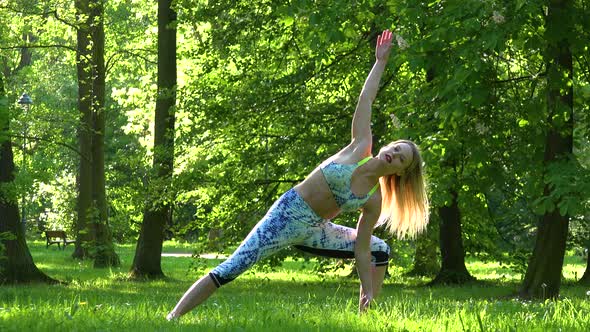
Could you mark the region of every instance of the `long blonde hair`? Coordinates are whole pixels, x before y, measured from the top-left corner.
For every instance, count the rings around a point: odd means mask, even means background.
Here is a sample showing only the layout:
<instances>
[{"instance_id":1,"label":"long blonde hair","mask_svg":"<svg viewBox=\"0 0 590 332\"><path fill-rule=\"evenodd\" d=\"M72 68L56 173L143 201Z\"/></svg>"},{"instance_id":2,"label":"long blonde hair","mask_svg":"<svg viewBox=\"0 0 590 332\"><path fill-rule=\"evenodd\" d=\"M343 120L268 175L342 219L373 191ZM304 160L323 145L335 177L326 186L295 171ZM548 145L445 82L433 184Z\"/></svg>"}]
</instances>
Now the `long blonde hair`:
<instances>
[{"instance_id":1,"label":"long blonde hair","mask_svg":"<svg viewBox=\"0 0 590 332\"><path fill-rule=\"evenodd\" d=\"M413 155L412 162L407 168L401 176L396 174L384 176L379 179L382 197L382 201L381 212L378 224L385 224L389 232L396 235L400 239L406 237L414 238L418 234L424 231L429 220L429 204L426 192L426 187L423 175L423 161L418 148L415 143L407 140L399 140L392 143L404 143L410 145Z\"/></svg>"}]
</instances>

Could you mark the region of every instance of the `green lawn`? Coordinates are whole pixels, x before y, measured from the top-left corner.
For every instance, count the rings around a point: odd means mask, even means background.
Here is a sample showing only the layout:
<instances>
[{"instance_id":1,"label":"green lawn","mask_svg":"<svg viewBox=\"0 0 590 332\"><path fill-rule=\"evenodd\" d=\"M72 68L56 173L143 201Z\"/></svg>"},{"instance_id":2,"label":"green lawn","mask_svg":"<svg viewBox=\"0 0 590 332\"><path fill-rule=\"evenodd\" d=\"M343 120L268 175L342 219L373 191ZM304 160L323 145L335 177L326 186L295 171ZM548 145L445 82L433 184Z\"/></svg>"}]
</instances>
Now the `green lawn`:
<instances>
[{"instance_id":1,"label":"green lawn","mask_svg":"<svg viewBox=\"0 0 590 332\"><path fill-rule=\"evenodd\" d=\"M509 296L519 287L519 277L497 264L470 261L468 268L481 282L461 287L422 287L426 280L403 277L401 268L391 268L392 277L386 280L383 292L374 308L368 314L358 317L357 312L358 280L336 275L323 277L312 271L311 264L289 261L275 272L251 271L225 286L203 305L176 322L167 322L164 317L182 294L199 275L188 270L192 259L187 257L164 257L162 266L170 280L149 282L129 282L125 277L130 266L134 250L134 246L117 246L122 262L122 268L97 270L90 267L89 263L75 261L70 258L72 246L63 251L52 248L46 249L41 241L29 244L37 265L52 277L70 282L67 286L30 285L16 287L0 286L0 331L262 331L527 331L590 331L590 289L574 285L573 278L583 273L584 265L579 257L568 257L564 274L567 279L562 288L561 301L533 302L514 300ZM190 247L175 243L166 243L165 252L191 252ZM213 266L216 261L210 260L208 265Z\"/></svg>"}]
</instances>

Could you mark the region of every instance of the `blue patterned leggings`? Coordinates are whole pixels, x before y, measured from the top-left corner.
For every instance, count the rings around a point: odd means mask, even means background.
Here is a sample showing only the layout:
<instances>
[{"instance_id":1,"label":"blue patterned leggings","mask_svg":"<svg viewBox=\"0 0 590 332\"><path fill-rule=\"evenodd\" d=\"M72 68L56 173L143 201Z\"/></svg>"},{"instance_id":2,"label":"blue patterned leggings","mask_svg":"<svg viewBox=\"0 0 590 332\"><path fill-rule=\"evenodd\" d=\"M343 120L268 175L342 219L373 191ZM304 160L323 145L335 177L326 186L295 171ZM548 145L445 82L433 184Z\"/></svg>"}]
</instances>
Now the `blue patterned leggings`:
<instances>
[{"instance_id":1,"label":"blue patterned leggings","mask_svg":"<svg viewBox=\"0 0 590 332\"><path fill-rule=\"evenodd\" d=\"M339 258L354 258L354 247L356 236L356 230L351 228L331 223L319 217L299 195L295 190L291 189L281 196L252 230L232 255L225 261L212 270L209 274L218 287L231 281L260 260L273 254L284 248L292 245L298 249L318 255ZM377 266L388 265L390 247L382 240L372 235L371 246L372 262Z\"/></svg>"}]
</instances>

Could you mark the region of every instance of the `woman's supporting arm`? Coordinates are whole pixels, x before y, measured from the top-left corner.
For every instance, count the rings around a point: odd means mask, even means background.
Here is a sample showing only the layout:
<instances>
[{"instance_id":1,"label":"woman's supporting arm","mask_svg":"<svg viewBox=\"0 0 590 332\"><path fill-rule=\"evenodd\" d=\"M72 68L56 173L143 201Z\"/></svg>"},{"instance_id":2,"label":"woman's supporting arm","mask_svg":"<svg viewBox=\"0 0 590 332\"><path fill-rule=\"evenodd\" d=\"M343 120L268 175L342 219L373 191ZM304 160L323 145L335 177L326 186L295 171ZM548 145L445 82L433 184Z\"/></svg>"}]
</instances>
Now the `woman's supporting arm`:
<instances>
[{"instance_id":1,"label":"woman's supporting arm","mask_svg":"<svg viewBox=\"0 0 590 332\"><path fill-rule=\"evenodd\" d=\"M371 238L374 227L378 219L380 212L380 198L375 197L381 195L374 195L366 204L360 217L357 226L357 231L355 245L355 261L361 285L359 297L359 312L363 312L367 310L371 301L379 290L374 290L373 279L373 268L371 260Z\"/></svg>"}]
</instances>

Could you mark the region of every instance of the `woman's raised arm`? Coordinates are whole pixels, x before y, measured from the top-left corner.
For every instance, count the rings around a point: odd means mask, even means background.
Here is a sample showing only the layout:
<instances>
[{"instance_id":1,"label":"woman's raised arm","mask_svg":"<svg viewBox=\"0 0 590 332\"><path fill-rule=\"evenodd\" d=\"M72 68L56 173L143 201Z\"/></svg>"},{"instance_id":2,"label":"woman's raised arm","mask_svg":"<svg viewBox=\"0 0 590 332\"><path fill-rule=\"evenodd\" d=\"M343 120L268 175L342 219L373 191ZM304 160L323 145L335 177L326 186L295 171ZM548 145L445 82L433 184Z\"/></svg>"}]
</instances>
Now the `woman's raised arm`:
<instances>
[{"instance_id":1,"label":"woman's raised arm","mask_svg":"<svg viewBox=\"0 0 590 332\"><path fill-rule=\"evenodd\" d=\"M392 40L392 34L389 30L385 30L382 34L377 37L377 41L375 53L376 61L366 80L358 100L352 123L352 141L358 143L368 143L368 148L370 149L372 138L370 122L371 120L371 106L377 94L381 77L384 70L391 50Z\"/></svg>"}]
</instances>

